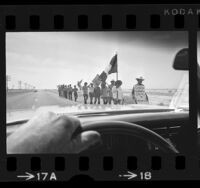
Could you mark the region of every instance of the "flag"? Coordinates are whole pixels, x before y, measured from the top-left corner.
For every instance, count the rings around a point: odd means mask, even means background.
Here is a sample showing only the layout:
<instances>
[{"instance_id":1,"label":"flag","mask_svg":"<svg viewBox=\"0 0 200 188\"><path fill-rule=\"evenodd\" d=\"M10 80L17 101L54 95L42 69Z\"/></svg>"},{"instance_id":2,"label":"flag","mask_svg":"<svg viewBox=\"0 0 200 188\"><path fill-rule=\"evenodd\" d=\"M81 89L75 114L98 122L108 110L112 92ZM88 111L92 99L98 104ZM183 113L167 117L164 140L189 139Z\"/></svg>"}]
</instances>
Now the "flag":
<instances>
[{"instance_id":1,"label":"flag","mask_svg":"<svg viewBox=\"0 0 200 188\"><path fill-rule=\"evenodd\" d=\"M109 74L113 73L117 73L118 69L117 60L117 54L115 54L112 58L109 64L105 69L100 75L97 74L95 78L94 78L92 82L95 84L99 85L101 81L102 82L105 82Z\"/></svg>"},{"instance_id":2,"label":"flag","mask_svg":"<svg viewBox=\"0 0 200 188\"><path fill-rule=\"evenodd\" d=\"M99 74L96 75L96 76L92 81L94 85L100 85L101 81Z\"/></svg>"},{"instance_id":3,"label":"flag","mask_svg":"<svg viewBox=\"0 0 200 188\"><path fill-rule=\"evenodd\" d=\"M107 74L116 73L118 72L117 55L116 53L112 58L108 66L109 67L106 67L105 71Z\"/></svg>"},{"instance_id":4,"label":"flag","mask_svg":"<svg viewBox=\"0 0 200 188\"><path fill-rule=\"evenodd\" d=\"M112 58L109 64L105 69L100 75L99 77L102 82L105 82L107 78L108 75L112 73L117 73L118 69L117 71L118 68L117 63L117 54L115 54Z\"/></svg>"}]
</instances>

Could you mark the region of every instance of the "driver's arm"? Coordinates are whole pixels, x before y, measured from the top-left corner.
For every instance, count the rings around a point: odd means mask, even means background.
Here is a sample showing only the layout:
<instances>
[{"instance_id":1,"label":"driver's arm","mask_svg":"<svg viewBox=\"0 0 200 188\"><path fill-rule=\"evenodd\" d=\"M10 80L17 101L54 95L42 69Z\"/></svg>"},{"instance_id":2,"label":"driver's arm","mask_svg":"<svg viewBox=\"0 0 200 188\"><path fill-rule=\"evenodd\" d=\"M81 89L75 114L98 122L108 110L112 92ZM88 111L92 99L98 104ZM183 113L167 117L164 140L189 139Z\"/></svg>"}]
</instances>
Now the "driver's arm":
<instances>
[{"instance_id":1,"label":"driver's arm","mask_svg":"<svg viewBox=\"0 0 200 188\"><path fill-rule=\"evenodd\" d=\"M25 153L29 154L36 153L78 153L84 150L100 141L100 134L95 131L89 131L83 132L73 138L72 136L76 129L81 125L79 120L77 118L71 117L65 115L59 116L51 112L47 112L49 113L44 113L36 116L29 121L25 124L20 127L13 133L7 137L7 154L20 153Z\"/></svg>"}]
</instances>

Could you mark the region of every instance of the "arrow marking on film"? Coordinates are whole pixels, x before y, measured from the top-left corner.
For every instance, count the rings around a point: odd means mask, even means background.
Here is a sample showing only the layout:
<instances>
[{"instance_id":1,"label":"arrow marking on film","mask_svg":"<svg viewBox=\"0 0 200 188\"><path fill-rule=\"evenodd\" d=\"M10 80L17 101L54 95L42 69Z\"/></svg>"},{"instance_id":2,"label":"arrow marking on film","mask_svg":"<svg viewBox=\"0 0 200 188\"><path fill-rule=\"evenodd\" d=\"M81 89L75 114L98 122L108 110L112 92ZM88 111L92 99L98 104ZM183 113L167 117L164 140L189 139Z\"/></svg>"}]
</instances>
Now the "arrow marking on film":
<instances>
[{"instance_id":1,"label":"arrow marking on film","mask_svg":"<svg viewBox=\"0 0 200 188\"><path fill-rule=\"evenodd\" d=\"M34 178L35 178L35 175L31 174L32 173L25 172L25 175L19 175L16 177L21 178L27 178L25 179L26 181Z\"/></svg>"},{"instance_id":2,"label":"arrow marking on film","mask_svg":"<svg viewBox=\"0 0 200 188\"><path fill-rule=\"evenodd\" d=\"M127 171L128 174L120 175L118 176L121 177L128 177L128 179L132 179L138 176L136 175L138 174L132 173L134 172Z\"/></svg>"}]
</instances>

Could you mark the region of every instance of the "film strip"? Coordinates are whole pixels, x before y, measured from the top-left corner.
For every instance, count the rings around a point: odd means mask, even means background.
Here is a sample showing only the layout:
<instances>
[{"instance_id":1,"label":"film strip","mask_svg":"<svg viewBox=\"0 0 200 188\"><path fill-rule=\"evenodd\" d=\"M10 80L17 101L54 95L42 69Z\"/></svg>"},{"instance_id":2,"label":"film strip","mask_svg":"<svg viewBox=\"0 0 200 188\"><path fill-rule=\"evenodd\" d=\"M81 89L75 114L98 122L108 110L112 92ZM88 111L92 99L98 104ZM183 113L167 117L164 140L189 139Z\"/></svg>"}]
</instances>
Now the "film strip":
<instances>
[{"instance_id":1,"label":"film strip","mask_svg":"<svg viewBox=\"0 0 200 188\"><path fill-rule=\"evenodd\" d=\"M94 126L100 119L95 116L101 117L108 116L107 120L118 121L116 124L122 121L140 124L144 127L159 134L163 137L171 138L173 139L162 142L167 143L173 148L162 145L168 152L159 152L159 147L149 146L154 151L144 153L136 152L132 148L130 142L135 140L127 140L128 134L123 137L102 137L102 143L108 142L107 148L113 147L113 145L119 145L123 138L127 145L121 146L118 150L110 152L110 149L105 151L100 148L100 152L93 150L88 153L81 152L77 154L72 153L68 154L64 152L36 153L30 154L26 152L17 151L8 153L8 137L12 136L17 129L18 125L24 125L24 120L21 116L22 109L14 109L10 103L19 104L13 102L14 98L7 93L18 92L8 87L1 87L0 98L1 96L1 123L0 132L1 136L0 169L0 181L67 181L79 178L95 180L118 181L140 181L163 180L196 180L200 178L200 165L198 143L199 138L197 124L198 109L197 74L197 59L198 53L197 48L198 33L200 25L200 5L61 5L54 6L48 5L15 6L0 6L0 12L1 76L1 85L6 86L7 81L10 81L6 74L11 74L13 66L8 64L10 60L6 53L12 53L14 49L21 48L20 44L22 44L16 36L14 43L8 38L15 34L41 34L57 33L57 35L72 33L96 33L100 32L104 33L112 33L108 37L102 40L110 40L113 32L124 33L139 33L134 39L135 41L140 40L144 43L148 39L144 37L150 33L158 33L158 38L153 35L149 35L148 38L155 37L151 40L152 44L163 35L159 33L165 33L165 42L176 43L176 38L183 34L189 54L189 66L188 70L189 84L189 108L186 112L182 109L175 115L169 117L170 110L155 108L151 112L145 107L138 110L121 112L117 111L107 113L106 109L102 112L93 111L87 114L79 114L78 118L82 118L84 123L91 122L90 118L94 118L93 122ZM188 124L187 128L183 130L182 143L183 152L175 152L178 138L171 135L176 135L181 125ZM20 91L26 92L31 92L38 96L38 100L45 100L48 96L42 98L39 89L26 85L24 90L19 86ZM146 136L150 137L138 129L137 137ZM20 121L14 121L15 115L13 111L18 113L20 117ZM172 33L179 33L170 41L171 34L166 35L167 32ZM111 122L109 134L116 131ZM68 114L67 111L59 109L57 113L61 113ZM13 58L20 61L19 56L14 54ZM9 114L12 114L11 120L8 124ZM147 116L156 112L157 110L158 115ZM28 40L35 36L31 35L25 39ZM45 39L50 41L55 35ZM130 43L128 38L123 45ZM122 128L118 130L117 135L124 129ZM105 50L97 45L97 51L100 49ZM38 54L39 45L35 49ZM77 48L77 56L81 53ZM144 39L139 35L143 32ZM24 46L25 52L29 46ZM165 70L161 69L160 71L164 74ZM49 48L49 57L52 52ZM166 50L171 47L166 45ZM28 61L27 56L22 56ZM19 69L14 69L13 74ZM89 119L84 122L84 117ZM9 111L9 105L11 105L11 111ZM24 111L30 111L26 107ZM174 51L174 58L177 51ZM12 48L13 44L17 48ZM159 51L159 47L154 49ZM145 52L141 56L146 56ZM26 100L26 96L21 97ZM127 128L126 133L130 130ZM52 66L48 64L44 66ZM75 70L74 74L78 74ZM15 100L19 100L19 96ZM142 114L145 114L143 119ZM98 35L95 37L102 37Z\"/></svg>"}]
</instances>

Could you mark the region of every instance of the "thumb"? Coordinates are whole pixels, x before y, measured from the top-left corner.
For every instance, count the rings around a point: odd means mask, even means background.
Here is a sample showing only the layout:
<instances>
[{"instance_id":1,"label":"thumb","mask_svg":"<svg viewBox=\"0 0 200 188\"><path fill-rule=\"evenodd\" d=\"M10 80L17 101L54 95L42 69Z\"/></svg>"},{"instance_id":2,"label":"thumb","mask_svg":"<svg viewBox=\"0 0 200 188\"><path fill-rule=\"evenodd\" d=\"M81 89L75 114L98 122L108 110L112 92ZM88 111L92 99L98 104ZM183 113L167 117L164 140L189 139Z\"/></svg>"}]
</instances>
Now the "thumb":
<instances>
[{"instance_id":1,"label":"thumb","mask_svg":"<svg viewBox=\"0 0 200 188\"><path fill-rule=\"evenodd\" d=\"M101 138L99 133L95 131L87 131L80 133L77 137L73 139L71 143L72 153L78 153L84 150L85 150L91 146L96 144L97 143L101 141Z\"/></svg>"}]
</instances>

